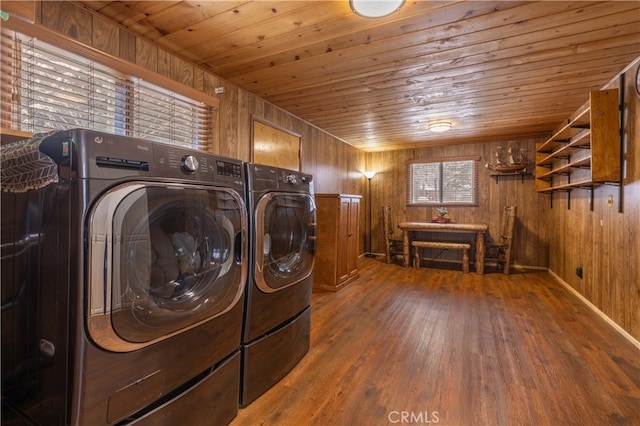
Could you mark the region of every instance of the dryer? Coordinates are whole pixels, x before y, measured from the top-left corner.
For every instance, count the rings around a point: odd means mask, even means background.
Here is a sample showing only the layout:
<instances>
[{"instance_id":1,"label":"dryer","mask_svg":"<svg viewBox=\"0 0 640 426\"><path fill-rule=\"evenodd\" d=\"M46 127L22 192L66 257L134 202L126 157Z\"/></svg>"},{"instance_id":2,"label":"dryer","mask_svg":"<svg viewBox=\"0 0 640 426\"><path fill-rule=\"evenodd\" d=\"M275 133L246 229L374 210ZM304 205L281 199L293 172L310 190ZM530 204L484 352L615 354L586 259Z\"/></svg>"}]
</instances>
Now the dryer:
<instances>
[{"instance_id":1,"label":"dryer","mask_svg":"<svg viewBox=\"0 0 640 426\"><path fill-rule=\"evenodd\" d=\"M58 132L38 140L38 151L53 162L56 172L48 186L18 194L3 194L2 222L2 386L3 420L16 415L36 424L50 425L151 424L227 424L237 415L240 367L240 348L247 269L248 223L242 162L192 150L93 131L78 129Z\"/></svg>"},{"instance_id":2,"label":"dryer","mask_svg":"<svg viewBox=\"0 0 640 426\"><path fill-rule=\"evenodd\" d=\"M241 406L246 406L285 376L304 356L309 351L310 331L310 308L315 250L316 211L312 176L295 171L253 163L246 163L247 192L250 223L249 276L247 283L246 303L242 343L242 378L240 400Z\"/></svg>"}]
</instances>

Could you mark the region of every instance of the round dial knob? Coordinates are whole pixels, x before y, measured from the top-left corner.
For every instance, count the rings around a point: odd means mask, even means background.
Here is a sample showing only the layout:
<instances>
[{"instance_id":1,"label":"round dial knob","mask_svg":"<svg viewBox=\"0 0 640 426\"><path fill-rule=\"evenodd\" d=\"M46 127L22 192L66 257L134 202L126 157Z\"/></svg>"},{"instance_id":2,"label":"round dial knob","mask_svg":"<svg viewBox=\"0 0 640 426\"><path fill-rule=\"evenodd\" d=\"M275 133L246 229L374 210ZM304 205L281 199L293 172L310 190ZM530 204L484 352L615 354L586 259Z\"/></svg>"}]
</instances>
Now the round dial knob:
<instances>
[{"instance_id":1,"label":"round dial knob","mask_svg":"<svg viewBox=\"0 0 640 426\"><path fill-rule=\"evenodd\" d=\"M289 174L285 176L285 181L290 184L297 184L297 176L293 174Z\"/></svg>"},{"instance_id":2,"label":"round dial knob","mask_svg":"<svg viewBox=\"0 0 640 426\"><path fill-rule=\"evenodd\" d=\"M185 155L187 156L183 157L182 164L182 168L186 171L190 173L194 173L198 168L199 167L199 163L197 159L192 155Z\"/></svg>"}]
</instances>

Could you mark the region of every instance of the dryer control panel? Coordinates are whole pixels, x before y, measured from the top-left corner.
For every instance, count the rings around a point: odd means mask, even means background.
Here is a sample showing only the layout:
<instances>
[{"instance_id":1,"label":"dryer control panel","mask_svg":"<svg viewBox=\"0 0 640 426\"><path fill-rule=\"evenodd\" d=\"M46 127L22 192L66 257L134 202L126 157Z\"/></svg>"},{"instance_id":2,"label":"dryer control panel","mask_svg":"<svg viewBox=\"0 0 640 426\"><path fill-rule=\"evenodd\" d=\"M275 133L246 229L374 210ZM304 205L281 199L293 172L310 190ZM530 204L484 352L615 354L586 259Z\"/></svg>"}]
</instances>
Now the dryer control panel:
<instances>
[{"instance_id":1,"label":"dryer control panel","mask_svg":"<svg viewBox=\"0 0 640 426\"><path fill-rule=\"evenodd\" d=\"M288 170L284 169L280 169L276 168L277 184L277 188L281 190L292 190L308 192L309 185L312 180L312 176L295 171Z\"/></svg>"},{"instance_id":2,"label":"dryer control panel","mask_svg":"<svg viewBox=\"0 0 640 426\"><path fill-rule=\"evenodd\" d=\"M298 183L298 177L296 174L292 173L285 175L283 181L286 183L292 184L294 185Z\"/></svg>"},{"instance_id":3,"label":"dryer control panel","mask_svg":"<svg viewBox=\"0 0 640 426\"><path fill-rule=\"evenodd\" d=\"M273 166L263 165L255 163L246 163L247 171L247 179L249 191L263 192L273 190L283 190L296 192L313 193L313 179L312 175L293 170L284 169Z\"/></svg>"}]
</instances>

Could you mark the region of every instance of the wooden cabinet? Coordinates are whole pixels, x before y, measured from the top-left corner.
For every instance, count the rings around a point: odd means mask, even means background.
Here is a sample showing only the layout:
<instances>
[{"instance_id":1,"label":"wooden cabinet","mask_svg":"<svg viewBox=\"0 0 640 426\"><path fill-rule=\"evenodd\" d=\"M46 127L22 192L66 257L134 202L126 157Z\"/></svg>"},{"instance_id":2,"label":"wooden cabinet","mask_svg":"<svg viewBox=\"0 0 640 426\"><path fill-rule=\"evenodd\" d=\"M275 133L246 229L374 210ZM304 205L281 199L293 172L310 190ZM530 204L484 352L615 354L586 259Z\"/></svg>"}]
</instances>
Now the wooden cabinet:
<instances>
[{"instance_id":1,"label":"wooden cabinet","mask_svg":"<svg viewBox=\"0 0 640 426\"><path fill-rule=\"evenodd\" d=\"M360 203L361 196L345 194L316 194L317 218L317 246L314 273L314 288L323 290L336 291L358 276L357 262L358 250Z\"/></svg>"},{"instance_id":2,"label":"wooden cabinet","mask_svg":"<svg viewBox=\"0 0 640 426\"><path fill-rule=\"evenodd\" d=\"M621 178L619 96L617 89L590 92L590 101L575 113L546 141L537 145L536 152L536 191L541 192L551 192L557 190L567 191L576 188L589 188L606 183L619 183Z\"/></svg>"}]
</instances>

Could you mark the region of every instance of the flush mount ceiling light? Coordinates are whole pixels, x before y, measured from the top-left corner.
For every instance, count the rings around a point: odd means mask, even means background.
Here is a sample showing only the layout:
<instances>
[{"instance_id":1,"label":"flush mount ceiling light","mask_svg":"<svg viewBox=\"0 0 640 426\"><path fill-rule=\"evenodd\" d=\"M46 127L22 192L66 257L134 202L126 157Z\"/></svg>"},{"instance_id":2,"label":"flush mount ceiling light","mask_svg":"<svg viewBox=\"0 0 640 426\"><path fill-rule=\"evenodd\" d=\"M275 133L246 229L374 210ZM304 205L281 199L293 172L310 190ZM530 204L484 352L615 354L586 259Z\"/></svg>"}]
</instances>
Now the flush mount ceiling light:
<instances>
[{"instance_id":1,"label":"flush mount ceiling light","mask_svg":"<svg viewBox=\"0 0 640 426\"><path fill-rule=\"evenodd\" d=\"M438 122L433 122L428 124L428 130L435 133L440 133L445 132L451 129L452 127L452 123L448 121L436 121Z\"/></svg>"},{"instance_id":2,"label":"flush mount ceiling light","mask_svg":"<svg viewBox=\"0 0 640 426\"><path fill-rule=\"evenodd\" d=\"M379 18L387 16L399 10L404 4L406 0L349 0L350 6L353 12L360 16L367 18Z\"/></svg>"}]
</instances>

